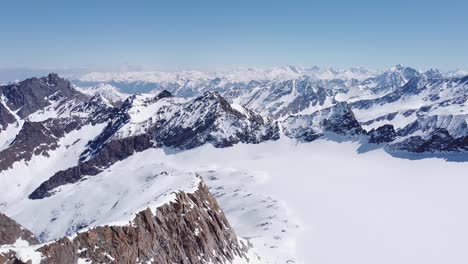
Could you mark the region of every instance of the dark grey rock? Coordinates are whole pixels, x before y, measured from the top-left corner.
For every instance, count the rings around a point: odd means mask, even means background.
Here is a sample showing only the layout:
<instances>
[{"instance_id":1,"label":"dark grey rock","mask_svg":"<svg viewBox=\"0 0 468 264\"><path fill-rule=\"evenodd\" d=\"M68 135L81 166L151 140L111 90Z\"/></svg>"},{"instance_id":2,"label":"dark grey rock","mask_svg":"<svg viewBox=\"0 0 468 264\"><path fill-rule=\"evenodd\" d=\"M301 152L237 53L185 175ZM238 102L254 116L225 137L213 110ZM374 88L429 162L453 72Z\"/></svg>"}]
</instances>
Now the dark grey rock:
<instances>
[{"instance_id":1,"label":"dark grey rock","mask_svg":"<svg viewBox=\"0 0 468 264\"><path fill-rule=\"evenodd\" d=\"M368 132L369 137L370 135L369 142L372 143L378 143L376 144L392 142L397 136L393 126L388 124L387 124L372 130Z\"/></svg>"},{"instance_id":2,"label":"dark grey rock","mask_svg":"<svg viewBox=\"0 0 468 264\"><path fill-rule=\"evenodd\" d=\"M1 213L0 214L0 245L13 245L19 239L26 241L31 245L35 245L39 243L38 239L28 230L24 228L12 219Z\"/></svg>"}]
</instances>

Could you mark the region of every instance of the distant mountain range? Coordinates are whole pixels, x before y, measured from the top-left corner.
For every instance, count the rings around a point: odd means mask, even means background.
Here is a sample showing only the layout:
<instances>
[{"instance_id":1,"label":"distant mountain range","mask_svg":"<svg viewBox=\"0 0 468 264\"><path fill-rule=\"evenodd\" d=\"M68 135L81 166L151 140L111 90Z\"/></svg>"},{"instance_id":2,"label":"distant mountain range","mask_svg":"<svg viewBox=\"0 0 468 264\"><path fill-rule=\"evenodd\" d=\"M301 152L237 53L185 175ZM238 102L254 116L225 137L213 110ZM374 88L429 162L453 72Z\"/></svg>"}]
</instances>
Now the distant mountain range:
<instances>
[{"instance_id":1,"label":"distant mountain range","mask_svg":"<svg viewBox=\"0 0 468 264\"><path fill-rule=\"evenodd\" d=\"M281 67L264 70L256 69L248 69L219 73L187 72L172 73L152 72L106 73L90 73L72 81L78 86L83 87L82 91L94 91L111 100L124 100L128 95L123 93L137 90L157 94L165 90L177 97L190 98L201 96L208 91L217 92L227 101L234 106L240 105L273 120L283 120L292 115L307 116L322 110L333 107L339 103L346 103L350 111L361 127L369 132L376 131L383 126L393 134L389 149L402 149L416 152L447 151L464 150L465 147L453 142L464 142L466 134L467 107L466 102L468 94L467 87L468 75L462 71L443 73L435 69L421 72L412 68L397 65L385 71L375 71L359 68L350 69ZM448 138L440 139L444 134Z\"/></svg>"}]
</instances>

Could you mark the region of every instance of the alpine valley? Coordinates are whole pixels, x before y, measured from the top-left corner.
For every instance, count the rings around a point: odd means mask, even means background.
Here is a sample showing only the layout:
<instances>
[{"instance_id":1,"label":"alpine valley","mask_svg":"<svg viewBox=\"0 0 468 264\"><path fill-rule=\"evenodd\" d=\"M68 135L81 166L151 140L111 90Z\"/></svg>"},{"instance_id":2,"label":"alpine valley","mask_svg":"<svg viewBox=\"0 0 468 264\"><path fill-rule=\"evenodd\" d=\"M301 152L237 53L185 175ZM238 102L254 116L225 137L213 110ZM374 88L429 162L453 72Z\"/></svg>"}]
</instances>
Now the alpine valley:
<instances>
[{"instance_id":1,"label":"alpine valley","mask_svg":"<svg viewBox=\"0 0 468 264\"><path fill-rule=\"evenodd\" d=\"M463 263L468 242L468 216L466 212L468 175L468 74L462 71L443 73L434 69L423 71L399 65L386 70L284 67L266 69L241 69L219 72L144 72L92 73L62 77L53 73L0 86L0 263L339 263Z\"/></svg>"}]
</instances>

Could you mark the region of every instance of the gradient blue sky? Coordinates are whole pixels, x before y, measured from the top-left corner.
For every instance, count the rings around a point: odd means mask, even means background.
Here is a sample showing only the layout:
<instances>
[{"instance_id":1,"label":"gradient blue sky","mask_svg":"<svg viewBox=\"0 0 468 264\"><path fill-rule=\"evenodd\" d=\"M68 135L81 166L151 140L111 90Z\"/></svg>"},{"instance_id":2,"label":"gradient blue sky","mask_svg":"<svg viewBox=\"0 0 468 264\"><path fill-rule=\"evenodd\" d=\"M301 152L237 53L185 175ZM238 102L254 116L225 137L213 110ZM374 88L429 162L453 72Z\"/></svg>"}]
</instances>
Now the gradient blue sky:
<instances>
[{"instance_id":1,"label":"gradient blue sky","mask_svg":"<svg viewBox=\"0 0 468 264\"><path fill-rule=\"evenodd\" d=\"M447 0L443 1L411 1L394 0L390 1L366 0L344 1L331 0L325 1L256 1L252 0L222 1L201 0L197 1L97 1L93 0L77 1L48 0L40 1L0 1L0 68L54 68L75 67L114 69L127 65L149 69L211 69L247 66L267 67L277 65L361 66L377 68L383 68L400 63L418 68L435 67L445 69L468 68L468 1Z\"/></svg>"}]
</instances>

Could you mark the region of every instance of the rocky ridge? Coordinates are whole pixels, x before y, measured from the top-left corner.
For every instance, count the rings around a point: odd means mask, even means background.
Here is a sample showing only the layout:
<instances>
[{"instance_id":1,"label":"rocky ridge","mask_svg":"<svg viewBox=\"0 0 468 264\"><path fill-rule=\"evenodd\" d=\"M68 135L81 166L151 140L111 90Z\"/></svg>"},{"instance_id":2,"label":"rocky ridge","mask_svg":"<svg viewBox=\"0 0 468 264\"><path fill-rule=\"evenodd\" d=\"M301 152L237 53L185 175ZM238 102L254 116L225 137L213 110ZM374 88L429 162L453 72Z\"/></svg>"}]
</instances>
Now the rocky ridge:
<instances>
[{"instance_id":1,"label":"rocky ridge","mask_svg":"<svg viewBox=\"0 0 468 264\"><path fill-rule=\"evenodd\" d=\"M0 249L0 263L25 263L29 261L33 263L76 263L80 260L93 263L230 263L236 259L243 259L248 262L247 255L248 245L238 240L235 234L216 201L201 181L196 191L192 193L177 192L174 200L157 208L153 211L149 208L136 214L135 218L129 224L116 226L109 225L96 227L80 232L72 237L65 237L56 241L37 246L33 249L39 257L33 260L19 257L22 249L14 246ZM14 230L13 237L4 243L10 245L22 232L22 236L27 235L33 243L31 245L37 244L37 239L28 231L16 225ZM0 224L8 225L15 222L5 216L0 215Z\"/></svg>"}]
</instances>

